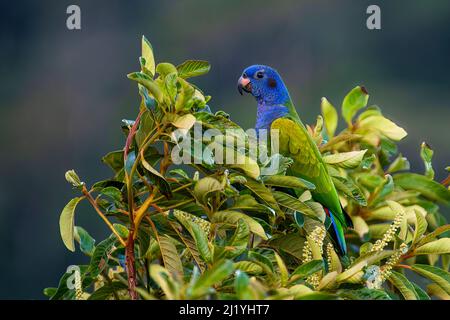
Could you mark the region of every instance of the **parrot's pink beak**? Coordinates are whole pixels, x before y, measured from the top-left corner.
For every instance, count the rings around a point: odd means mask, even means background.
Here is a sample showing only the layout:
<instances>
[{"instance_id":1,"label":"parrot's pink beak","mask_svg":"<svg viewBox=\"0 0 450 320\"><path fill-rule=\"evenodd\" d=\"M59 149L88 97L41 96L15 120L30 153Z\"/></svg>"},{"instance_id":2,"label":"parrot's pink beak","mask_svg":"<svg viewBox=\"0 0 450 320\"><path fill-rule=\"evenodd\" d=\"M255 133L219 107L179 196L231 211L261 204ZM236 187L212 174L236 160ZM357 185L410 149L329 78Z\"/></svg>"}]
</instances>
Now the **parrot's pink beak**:
<instances>
[{"instance_id":1,"label":"parrot's pink beak","mask_svg":"<svg viewBox=\"0 0 450 320\"><path fill-rule=\"evenodd\" d=\"M241 76L238 81L238 90L241 95L243 95L243 91L248 92L246 93L251 93L252 89L251 83L249 79Z\"/></svg>"}]
</instances>

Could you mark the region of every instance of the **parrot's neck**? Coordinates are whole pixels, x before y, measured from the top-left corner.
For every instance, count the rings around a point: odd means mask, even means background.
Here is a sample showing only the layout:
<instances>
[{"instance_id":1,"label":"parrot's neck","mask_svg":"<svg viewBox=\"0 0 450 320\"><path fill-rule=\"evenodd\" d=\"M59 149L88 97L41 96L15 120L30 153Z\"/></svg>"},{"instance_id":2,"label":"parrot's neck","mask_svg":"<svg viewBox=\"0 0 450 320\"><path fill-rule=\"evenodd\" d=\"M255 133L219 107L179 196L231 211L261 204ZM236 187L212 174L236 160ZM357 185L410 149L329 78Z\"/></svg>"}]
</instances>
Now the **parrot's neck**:
<instances>
[{"instance_id":1,"label":"parrot's neck","mask_svg":"<svg viewBox=\"0 0 450 320\"><path fill-rule=\"evenodd\" d=\"M269 105L262 103L261 104L258 100L257 113L255 129L264 129L269 130L271 125L273 121L279 118L286 116L289 112L288 106L280 105Z\"/></svg>"}]
</instances>

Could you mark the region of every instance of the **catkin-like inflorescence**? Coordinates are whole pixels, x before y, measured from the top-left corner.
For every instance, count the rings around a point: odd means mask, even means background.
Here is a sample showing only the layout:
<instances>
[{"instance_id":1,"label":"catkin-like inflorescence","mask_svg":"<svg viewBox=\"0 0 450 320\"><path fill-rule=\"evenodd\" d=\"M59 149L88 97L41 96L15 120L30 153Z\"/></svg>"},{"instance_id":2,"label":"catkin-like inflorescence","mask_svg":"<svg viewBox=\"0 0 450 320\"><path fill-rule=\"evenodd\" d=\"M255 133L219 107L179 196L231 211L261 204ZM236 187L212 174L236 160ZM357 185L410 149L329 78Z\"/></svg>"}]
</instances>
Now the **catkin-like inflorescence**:
<instances>
[{"instance_id":1,"label":"catkin-like inflorescence","mask_svg":"<svg viewBox=\"0 0 450 320\"><path fill-rule=\"evenodd\" d=\"M326 230L324 226L323 225L319 225L321 226L316 227L313 231L309 237L310 237L310 239L316 243L320 250L320 253L323 254L323 244L326 234Z\"/></svg>"},{"instance_id":2,"label":"catkin-like inflorescence","mask_svg":"<svg viewBox=\"0 0 450 320\"><path fill-rule=\"evenodd\" d=\"M399 249L394 252L388 260L385 265L381 267L381 277L382 281L384 281L390 277L392 269L399 261L402 255L404 254L408 251L408 247L406 243L402 243L399 248Z\"/></svg>"},{"instance_id":3,"label":"catkin-like inflorescence","mask_svg":"<svg viewBox=\"0 0 450 320\"><path fill-rule=\"evenodd\" d=\"M310 262L313 258L312 248L311 247L310 242L315 243L319 249L322 256L323 252L323 244L326 234L326 230L324 226L320 225L315 228L307 238L308 241L306 241L303 250L303 263ZM322 276L322 272L318 272L306 278L308 279L305 281L315 289L318 287Z\"/></svg>"},{"instance_id":4,"label":"catkin-like inflorescence","mask_svg":"<svg viewBox=\"0 0 450 320\"><path fill-rule=\"evenodd\" d=\"M174 214L176 217L179 216L183 217L183 218L192 222L200 226L201 229L207 234L209 234L211 225L210 222L207 221L192 214L178 210L174 210Z\"/></svg>"},{"instance_id":5,"label":"catkin-like inflorescence","mask_svg":"<svg viewBox=\"0 0 450 320\"><path fill-rule=\"evenodd\" d=\"M373 246L371 250L371 252L379 252L383 250L387 245L388 243L392 241L394 237L396 232L400 226L404 218L404 211L399 211L396 215L395 219L381 239L377 240Z\"/></svg>"},{"instance_id":6,"label":"catkin-like inflorescence","mask_svg":"<svg viewBox=\"0 0 450 320\"><path fill-rule=\"evenodd\" d=\"M368 267L366 271L366 279L367 277L366 284L367 288L372 289L380 289L385 280L389 278L392 272L393 267L398 263L402 255L408 251L408 247L406 243L402 243L399 248L393 253L385 264L381 268L375 265Z\"/></svg>"},{"instance_id":7,"label":"catkin-like inflorescence","mask_svg":"<svg viewBox=\"0 0 450 320\"><path fill-rule=\"evenodd\" d=\"M302 253L302 262L305 263L312 261L312 254L311 249L307 241L305 241Z\"/></svg>"},{"instance_id":8,"label":"catkin-like inflorescence","mask_svg":"<svg viewBox=\"0 0 450 320\"><path fill-rule=\"evenodd\" d=\"M75 287L75 296L76 300L83 300L83 294L81 277L78 271L77 273L76 271L75 275L75 279L74 283Z\"/></svg>"},{"instance_id":9,"label":"catkin-like inflorescence","mask_svg":"<svg viewBox=\"0 0 450 320\"><path fill-rule=\"evenodd\" d=\"M334 250L333 244L330 241L327 245L326 251L327 257L327 263L328 269L331 269L332 263L332 257Z\"/></svg>"}]
</instances>

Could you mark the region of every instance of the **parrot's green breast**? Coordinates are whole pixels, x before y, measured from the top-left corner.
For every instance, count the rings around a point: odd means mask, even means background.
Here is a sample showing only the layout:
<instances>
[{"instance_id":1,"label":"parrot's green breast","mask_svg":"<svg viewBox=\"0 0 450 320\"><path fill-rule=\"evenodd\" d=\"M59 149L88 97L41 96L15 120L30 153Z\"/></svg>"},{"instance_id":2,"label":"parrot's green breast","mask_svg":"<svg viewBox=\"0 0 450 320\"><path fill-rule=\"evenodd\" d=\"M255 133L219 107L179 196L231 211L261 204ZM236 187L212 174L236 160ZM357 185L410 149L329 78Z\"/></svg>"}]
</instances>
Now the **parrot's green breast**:
<instances>
[{"instance_id":1,"label":"parrot's green breast","mask_svg":"<svg viewBox=\"0 0 450 320\"><path fill-rule=\"evenodd\" d=\"M280 153L288 157L292 158L294 162L289 169L292 175L301 177L313 183L317 187L311 192L314 198L335 213L338 219L345 225L345 220L340 203L338 195L327 169L323 161L320 153L316 145L301 122L289 117L283 117L272 121L271 130L278 130L279 134L279 149Z\"/></svg>"}]
</instances>

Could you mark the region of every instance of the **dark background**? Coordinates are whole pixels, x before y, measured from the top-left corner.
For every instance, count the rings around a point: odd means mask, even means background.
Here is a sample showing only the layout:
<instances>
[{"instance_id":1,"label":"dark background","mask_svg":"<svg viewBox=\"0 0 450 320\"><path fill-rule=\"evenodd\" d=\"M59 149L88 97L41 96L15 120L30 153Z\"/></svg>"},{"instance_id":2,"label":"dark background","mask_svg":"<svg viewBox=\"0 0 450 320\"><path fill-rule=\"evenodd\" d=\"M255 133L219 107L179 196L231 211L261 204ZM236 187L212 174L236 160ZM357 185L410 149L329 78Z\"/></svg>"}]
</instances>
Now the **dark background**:
<instances>
[{"instance_id":1,"label":"dark background","mask_svg":"<svg viewBox=\"0 0 450 320\"><path fill-rule=\"evenodd\" d=\"M109 151L122 148L124 141L119 122L124 118L135 119L139 102L136 87L125 75L139 69L140 37L144 33L153 44L157 61L169 61L177 64L188 58L207 59L213 64L210 74L193 81L213 97L210 105L213 111L223 109L246 129L254 124L255 104L249 97L242 98L237 94L236 81L243 68L254 63L268 64L277 68L284 77L304 122L313 123L319 111L320 97L325 96L339 109L344 95L357 84L364 84L371 94L370 102L381 106L384 114L406 129L410 135L400 144L400 151L410 159L413 170L423 172L423 166L419 157L419 143L426 140L435 150L435 168L439 179L445 176L444 167L449 165L448 133L450 114L449 102L450 4L448 0L420 1L348 1L255 1L120 1L116 0L76 1L21 1L0 3L0 115L1 119L0 216L0 298L43 298L42 288L55 285L67 265L88 262L81 254L68 252L60 239L58 221L61 209L75 193L64 179L64 172L73 167L88 184L111 176L109 169L100 162L100 157ZM91 208L83 203L77 212L77 222L99 239L107 233L106 228ZM366 9L369 4L379 4L382 12L382 30L372 32L366 28ZM80 5L82 14L82 31L69 31L66 27L66 7L71 4Z\"/></svg>"}]
</instances>

